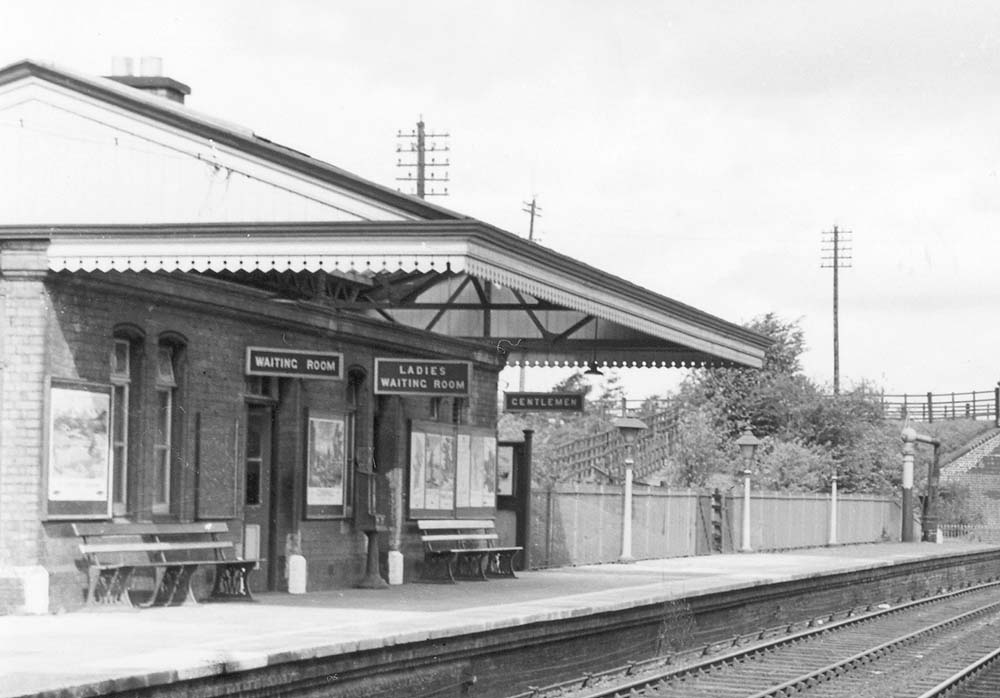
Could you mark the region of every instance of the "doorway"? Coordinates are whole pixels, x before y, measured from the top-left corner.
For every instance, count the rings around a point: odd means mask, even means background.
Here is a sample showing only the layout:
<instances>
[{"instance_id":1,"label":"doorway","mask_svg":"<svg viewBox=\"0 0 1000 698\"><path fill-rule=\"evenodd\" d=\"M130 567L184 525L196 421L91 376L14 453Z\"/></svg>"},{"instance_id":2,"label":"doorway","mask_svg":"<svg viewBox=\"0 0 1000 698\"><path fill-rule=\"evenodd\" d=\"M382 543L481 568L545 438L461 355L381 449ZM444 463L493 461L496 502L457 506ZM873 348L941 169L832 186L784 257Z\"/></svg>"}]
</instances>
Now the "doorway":
<instances>
[{"instance_id":1,"label":"doorway","mask_svg":"<svg viewBox=\"0 0 1000 698\"><path fill-rule=\"evenodd\" d=\"M277 584L274 551L270 548L275 525L271 497L272 461L273 407L265 405L250 405L247 409L247 421L244 470L245 482L244 520L245 528L245 552L249 556L256 552L258 558L266 558L261 570L250 577L251 592L274 590Z\"/></svg>"}]
</instances>

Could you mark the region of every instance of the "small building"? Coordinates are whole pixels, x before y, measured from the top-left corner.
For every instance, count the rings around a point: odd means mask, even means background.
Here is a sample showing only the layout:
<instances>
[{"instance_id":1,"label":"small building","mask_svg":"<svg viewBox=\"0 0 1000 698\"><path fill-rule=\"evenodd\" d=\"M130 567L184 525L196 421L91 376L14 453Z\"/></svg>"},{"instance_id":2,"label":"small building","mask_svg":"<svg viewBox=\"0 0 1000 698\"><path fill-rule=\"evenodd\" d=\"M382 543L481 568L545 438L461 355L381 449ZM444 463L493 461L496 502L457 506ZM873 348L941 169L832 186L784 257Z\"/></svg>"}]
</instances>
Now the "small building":
<instances>
[{"instance_id":1,"label":"small building","mask_svg":"<svg viewBox=\"0 0 1000 698\"><path fill-rule=\"evenodd\" d=\"M355 585L365 572L367 533L381 537L381 549L402 553L404 580L412 579L422 558L415 518L492 517L497 513L497 467L511 459L497 444L498 373L506 365L692 366L710 364L760 367L767 341L752 332L482 222L379 185L256 135L252 130L196 112L184 104L188 86L160 75L95 77L27 60L0 70L0 370L0 609L67 610L81 605L86 577L70 524L81 521L227 521L246 554L267 559L254 581L256 590L283 590L289 549L301 550L307 561L309 590Z\"/></svg>"}]
</instances>

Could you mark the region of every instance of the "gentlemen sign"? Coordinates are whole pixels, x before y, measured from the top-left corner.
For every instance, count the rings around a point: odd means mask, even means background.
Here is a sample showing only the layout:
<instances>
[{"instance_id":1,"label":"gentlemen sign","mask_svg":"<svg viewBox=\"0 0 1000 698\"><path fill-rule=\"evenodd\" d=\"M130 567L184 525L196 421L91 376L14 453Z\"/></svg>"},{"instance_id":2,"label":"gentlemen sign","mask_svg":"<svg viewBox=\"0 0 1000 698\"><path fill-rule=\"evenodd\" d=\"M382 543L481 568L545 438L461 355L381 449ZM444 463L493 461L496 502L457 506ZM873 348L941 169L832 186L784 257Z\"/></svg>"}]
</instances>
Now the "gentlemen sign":
<instances>
[{"instance_id":1,"label":"gentlemen sign","mask_svg":"<svg viewBox=\"0 0 1000 698\"><path fill-rule=\"evenodd\" d=\"M506 411L565 411L582 412L584 408L584 395L580 393L544 393L522 392L505 392L504 397L504 406Z\"/></svg>"},{"instance_id":2,"label":"gentlemen sign","mask_svg":"<svg viewBox=\"0 0 1000 698\"><path fill-rule=\"evenodd\" d=\"M342 379L343 354L333 353L291 350L281 348L247 347L246 354L246 376L279 376L331 380Z\"/></svg>"},{"instance_id":3,"label":"gentlemen sign","mask_svg":"<svg viewBox=\"0 0 1000 698\"><path fill-rule=\"evenodd\" d=\"M399 359L375 358L375 394L408 394L466 396L470 393L471 375L471 363L462 361L446 361L415 359Z\"/></svg>"}]
</instances>

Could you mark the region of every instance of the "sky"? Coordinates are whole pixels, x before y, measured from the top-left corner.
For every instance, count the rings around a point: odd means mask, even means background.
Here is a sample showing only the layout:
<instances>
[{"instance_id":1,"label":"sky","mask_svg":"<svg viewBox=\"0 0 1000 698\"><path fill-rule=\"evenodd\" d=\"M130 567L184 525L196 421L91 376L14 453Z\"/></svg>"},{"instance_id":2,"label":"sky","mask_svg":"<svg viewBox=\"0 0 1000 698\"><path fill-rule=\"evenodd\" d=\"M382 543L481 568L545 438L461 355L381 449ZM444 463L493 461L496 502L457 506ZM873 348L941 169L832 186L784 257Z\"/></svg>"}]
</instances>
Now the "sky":
<instances>
[{"instance_id":1,"label":"sky","mask_svg":"<svg viewBox=\"0 0 1000 698\"><path fill-rule=\"evenodd\" d=\"M1000 378L1000 176L1000 7L994 2L802 2L798 0L671 1L514 0L497 4L459 0L323 2L315 1L118 2L0 0L0 66L31 57L95 75L109 74L112 56L162 57L165 74L191 86L190 107L244 125L261 135L385 185L399 186L395 135L423 118L429 131L449 133L449 195L434 202L526 237L529 220L524 203L538 197L535 237L541 244L737 324L769 312L800 325L807 339L802 368L816 382L830 387L833 379L833 271L821 267L823 232L849 230L850 267L839 272L840 386L869 382L889 393L957 392L992 389ZM630 398L667 392L684 374L676 369L638 369L622 373ZM531 368L525 388L546 390L559 375ZM504 372L512 390L518 376Z\"/></svg>"}]
</instances>

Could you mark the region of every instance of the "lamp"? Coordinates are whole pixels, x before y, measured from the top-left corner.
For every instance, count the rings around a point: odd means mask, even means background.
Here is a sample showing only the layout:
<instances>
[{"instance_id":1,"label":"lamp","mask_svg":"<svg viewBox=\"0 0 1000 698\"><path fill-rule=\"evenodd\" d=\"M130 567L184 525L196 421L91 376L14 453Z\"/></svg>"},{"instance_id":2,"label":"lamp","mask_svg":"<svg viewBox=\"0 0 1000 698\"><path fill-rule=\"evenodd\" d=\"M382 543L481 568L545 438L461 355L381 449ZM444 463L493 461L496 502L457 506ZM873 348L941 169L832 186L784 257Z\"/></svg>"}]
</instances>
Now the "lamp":
<instances>
[{"instance_id":1,"label":"lamp","mask_svg":"<svg viewBox=\"0 0 1000 698\"><path fill-rule=\"evenodd\" d=\"M591 376L604 376L603 372L598 368L596 361L592 361L588 363L588 369L584 373L584 375Z\"/></svg>"},{"instance_id":2,"label":"lamp","mask_svg":"<svg viewBox=\"0 0 1000 698\"><path fill-rule=\"evenodd\" d=\"M749 426L745 426L741 436L735 441L739 447L741 455L748 464L752 461L756 450L760 443L759 439L754 436Z\"/></svg>"},{"instance_id":3,"label":"lamp","mask_svg":"<svg viewBox=\"0 0 1000 698\"><path fill-rule=\"evenodd\" d=\"M745 426L741 436L736 441L745 462L744 477L744 495L742 525L742 539L741 552L752 552L750 540L750 480L751 472L750 467L754 456L760 442L754 435L749 426Z\"/></svg>"},{"instance_id":4,"label":"lamp","mask_svg":"<svg viewBox=\"0 0 1000 698\"><path fill-rule=\"evenodd\" d=\"M621 554L619 562L630 562L634 561L631 548L632 540L632 491L633 467L632 448L641 432L647 428L646 424L637 418L629 417L619 417L613 420L613 424L619 431L625 445L625 472Z\"/></svg>"},{"instance_id":5,"label":"lamp","mask_svg":"<svg viewBox=\"0 0 1000 698\"><path fill-rule=\"evenodd\" d=\"M642 421L636 418L630 417L619 417L614 419L612 423L619 431L627 448L630 448L635 442L642 431L647 429L647 425Z\"/></svg>"}]
</instances>

